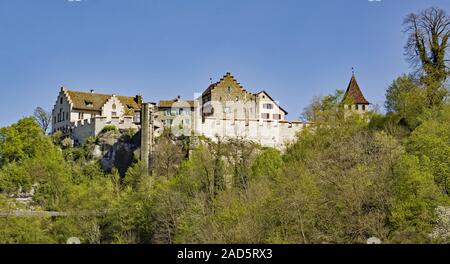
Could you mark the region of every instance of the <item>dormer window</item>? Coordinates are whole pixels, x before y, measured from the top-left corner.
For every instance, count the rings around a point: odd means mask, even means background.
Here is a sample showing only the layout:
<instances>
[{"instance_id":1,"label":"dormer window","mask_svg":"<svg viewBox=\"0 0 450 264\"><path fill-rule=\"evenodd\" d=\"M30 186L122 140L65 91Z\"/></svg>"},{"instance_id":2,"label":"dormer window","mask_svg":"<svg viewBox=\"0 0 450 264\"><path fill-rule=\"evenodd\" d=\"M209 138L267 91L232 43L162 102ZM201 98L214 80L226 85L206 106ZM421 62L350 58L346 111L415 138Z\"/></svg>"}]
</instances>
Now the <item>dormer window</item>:
<instances>
[{"instance_id":1,"label":"dormer window","mask_svg":"<svg viewBox=\"0 0 450 264\"><path fill-rule=\"evenodd\" d=\"M85 103L86 107L93 107L93 102L91 101L85 100Z\"/></svg>"}]
</instances>

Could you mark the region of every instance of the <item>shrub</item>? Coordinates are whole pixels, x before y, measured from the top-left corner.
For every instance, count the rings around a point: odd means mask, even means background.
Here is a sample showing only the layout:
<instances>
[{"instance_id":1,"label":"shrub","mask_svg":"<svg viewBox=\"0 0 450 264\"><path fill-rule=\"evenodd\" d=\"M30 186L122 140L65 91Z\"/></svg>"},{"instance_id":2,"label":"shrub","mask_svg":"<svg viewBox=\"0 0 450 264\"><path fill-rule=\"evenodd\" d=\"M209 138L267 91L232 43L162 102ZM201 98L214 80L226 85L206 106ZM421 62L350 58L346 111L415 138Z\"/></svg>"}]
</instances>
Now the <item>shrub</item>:
<instances>
[{"instance_id":1,"label":"shrub","mask_svg":"<svg viewBox=\"0 0 450 264\"><path fill-rule=\"evenodd\" d=\"M105 133L111 131L117 131L117 127L113 125L106 125L102 130L100 133Z\"/></svg>"}]
</instances>

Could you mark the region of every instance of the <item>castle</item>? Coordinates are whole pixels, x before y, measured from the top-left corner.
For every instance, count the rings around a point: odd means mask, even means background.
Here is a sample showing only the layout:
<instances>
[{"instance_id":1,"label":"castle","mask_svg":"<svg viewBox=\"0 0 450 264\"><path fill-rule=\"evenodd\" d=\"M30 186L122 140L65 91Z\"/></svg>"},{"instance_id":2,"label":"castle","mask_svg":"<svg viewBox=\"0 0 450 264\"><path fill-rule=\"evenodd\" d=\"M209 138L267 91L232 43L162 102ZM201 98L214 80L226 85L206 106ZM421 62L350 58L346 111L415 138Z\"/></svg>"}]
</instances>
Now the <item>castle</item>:
<instances>
[{"instance_id":1,"label":"castle","mask_svg":"<svg viewBox=\"0 0 450 264\"><path fill-rule=\"evenodd\" d=\"M294 140L296 133L311 124L307 122L286 120L287 111L265 91L253 93L245 89L230 73L226 73L218 82L209 85L198 98L191 100L185 100L178 97L171 100L162 100L157 103L144 103L142 96L119 96L112 94L98 94L93 91L87 92L72 91L62 87L60 91L52 113L52 132L61 131L72 138L75 144L82 144L89 137L98 135L106 126L114 126L119 129L142 129L142 137L152 137L142 139L143 144L148 144L166 129L170 129L173 134L177 136L203 135L214 140L234 138L246 139L265 146L282 149L290 142ZM366 113L369 103L365 98L353 74L344 96L342 103L347 111Z\"/></svg>"}]
</instances>

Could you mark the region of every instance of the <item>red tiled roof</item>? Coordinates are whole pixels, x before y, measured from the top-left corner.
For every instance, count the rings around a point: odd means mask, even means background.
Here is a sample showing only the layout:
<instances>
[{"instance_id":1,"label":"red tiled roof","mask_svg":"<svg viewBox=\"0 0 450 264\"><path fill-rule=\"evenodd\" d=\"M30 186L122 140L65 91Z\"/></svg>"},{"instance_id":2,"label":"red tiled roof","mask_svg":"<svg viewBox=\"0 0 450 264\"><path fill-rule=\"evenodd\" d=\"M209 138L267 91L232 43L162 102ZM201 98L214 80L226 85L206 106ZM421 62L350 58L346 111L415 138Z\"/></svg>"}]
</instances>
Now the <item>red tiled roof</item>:
<instances>
[{"instance_id":1,"label":"red tiled roof","mask_svg":"<svg viewBox=\"0 0 450 264\"><path fill-rule=\"evenodd\" d=\"M369 103L365 98L357 82L354 74L353 74L347 89L344 95L343 102L350 102L354 104L369 104Z\"/></svg>"}]
</instances>

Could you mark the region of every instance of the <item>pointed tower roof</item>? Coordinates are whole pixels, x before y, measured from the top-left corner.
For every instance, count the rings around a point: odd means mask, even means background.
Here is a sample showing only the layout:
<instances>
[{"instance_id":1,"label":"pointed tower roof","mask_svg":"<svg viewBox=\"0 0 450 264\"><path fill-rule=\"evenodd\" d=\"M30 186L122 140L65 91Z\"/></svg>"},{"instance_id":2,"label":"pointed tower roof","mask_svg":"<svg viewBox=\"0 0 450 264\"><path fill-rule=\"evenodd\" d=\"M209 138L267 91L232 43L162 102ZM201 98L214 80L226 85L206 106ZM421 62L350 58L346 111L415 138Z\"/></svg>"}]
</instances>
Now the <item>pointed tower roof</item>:
<instances>
[{"instance_id":1,"label":"pointed tower roof","mask_svg":"<svg viewBox=\"0 0 450 264\"><path fill-rule=\"evenodd\" d=\"M346 91L344 95L343 102L349 101L353 103L354 104L369 104L369 103L365 98L356 80L354 73L353 72L350 82Z\"/></svg>"}]
</instances>

